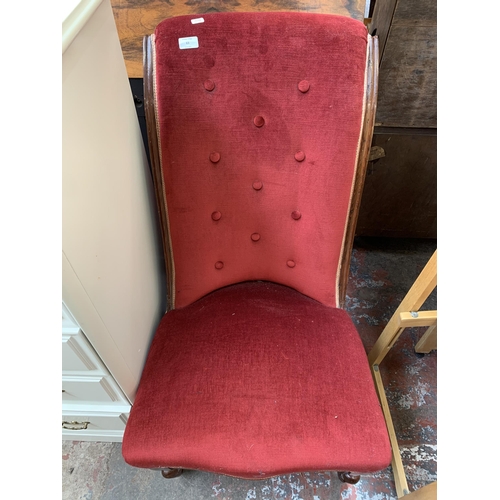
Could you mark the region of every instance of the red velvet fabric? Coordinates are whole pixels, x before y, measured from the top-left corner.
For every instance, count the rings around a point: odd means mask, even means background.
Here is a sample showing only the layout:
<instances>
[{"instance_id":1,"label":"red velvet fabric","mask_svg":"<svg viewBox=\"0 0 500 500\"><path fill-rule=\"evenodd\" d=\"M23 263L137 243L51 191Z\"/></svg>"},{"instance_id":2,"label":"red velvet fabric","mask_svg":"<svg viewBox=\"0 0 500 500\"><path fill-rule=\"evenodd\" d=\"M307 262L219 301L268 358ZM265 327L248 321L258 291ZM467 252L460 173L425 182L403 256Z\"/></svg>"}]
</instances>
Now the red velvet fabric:
<instances>
[{"instance_id":1,"label":"red velvet fabric","mask_svg":"<svg viewBox=\"0 0 500 500\"><path fill-rule=\"evenodd\" d=\"M198 16L184 16L167 19L158 25L154 36L156 94L161 155L173 255L175 308L184 307L208 293L223 286L249 280L268 280L289 286L327 305L337 306L337 277L361 130L367 43L366 27L360 22L343 16L288 12L254 13L218 13L202 15L205 22L193 25L190 20ZM180 50L178 39L197 35L199 48ZM253 233L261 235L257 243L251 237ZM300 211L300 220L290 217Z\"/></svg>"},{"instance_id":2,"label":"red velvet fabric","mask_svg":"<svg viewBox=\"0 0 500 500\"><path fill-rule=\"evenodd\" d=\"M290 472L323 470L376 471L387 467L391 459L391 451L384 419L375 391L365 352L357 331L345 311L325 306L287 287L264 282L235 284L217 291L184 308L168 312L162 320L152 344L133 408L124 435L122 451L126 462L133 466L150 468L173 467L203 470L246 478L262 478Z\"/></svg>"}]
</instances>

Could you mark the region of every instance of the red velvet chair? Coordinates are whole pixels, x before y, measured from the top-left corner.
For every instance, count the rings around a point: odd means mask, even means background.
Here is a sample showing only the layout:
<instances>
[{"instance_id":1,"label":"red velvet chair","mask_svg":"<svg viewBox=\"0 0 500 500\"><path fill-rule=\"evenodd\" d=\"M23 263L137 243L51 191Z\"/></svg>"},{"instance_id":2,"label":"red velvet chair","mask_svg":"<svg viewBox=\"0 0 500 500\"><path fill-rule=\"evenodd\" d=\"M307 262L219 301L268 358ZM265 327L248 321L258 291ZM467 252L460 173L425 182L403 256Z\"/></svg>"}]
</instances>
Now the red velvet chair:
<instances>
[{"instance_id":1,"label":"red velvet chair","mask_svg":"<svg viewBox=\"0 0 500 500\"><path fill-rule=\"evenodd\" d=\"M343 16L279 12L273 13L216 13L203 16L203 22L191 22L201 16L185 16L164 20L145 41L145 98L151 156L168 273L168 307L153 340L123 439L123 458L132 466L163 469L165 477L177 476L183 469L195 469L245 478L261 478L301 471L339 471L342 479L354 483L361 473L386 469L392 458L386 426L362 342L343 305L355 226L373 129L377 75L377 39L369 36L364 24Z\"/></svg>"}]
</instances>

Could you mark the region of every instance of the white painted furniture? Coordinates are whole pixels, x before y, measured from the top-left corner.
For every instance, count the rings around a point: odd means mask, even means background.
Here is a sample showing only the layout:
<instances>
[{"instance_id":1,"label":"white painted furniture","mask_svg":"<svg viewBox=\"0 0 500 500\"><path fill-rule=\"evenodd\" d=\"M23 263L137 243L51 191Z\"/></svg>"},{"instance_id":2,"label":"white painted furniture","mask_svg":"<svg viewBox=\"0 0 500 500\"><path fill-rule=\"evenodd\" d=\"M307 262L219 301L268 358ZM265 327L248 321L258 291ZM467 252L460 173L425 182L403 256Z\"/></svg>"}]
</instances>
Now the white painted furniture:
<instances>
[{"instance_id":1,"label":"white painted furniture","mask_svg":"<svg viewBox=\"0 0 500 500\"><path fill-rule=\"evenodd\" d=\"M62 425L63 439L82 440L121 441L130 409L130 403L93 348L71 314L63 304L62 313Z\"/></svg>"},{"instance_id":2,"label":"white painted furniture","mask_svg":"<svg viewBox=\"0 0 500 500\"><path fill-rule=\"evenodd\" d=\"M165 308L165 297L163 260L155 217L156 210L149 169L111 7L109 0L68 1L63 17L62 69L63 151L62 176L62 294L63 310L62 343L63 382L62 405L63 439L116 441L121 439L129 410L134 398L152 336Z\"/></svg>"}]
</instances>

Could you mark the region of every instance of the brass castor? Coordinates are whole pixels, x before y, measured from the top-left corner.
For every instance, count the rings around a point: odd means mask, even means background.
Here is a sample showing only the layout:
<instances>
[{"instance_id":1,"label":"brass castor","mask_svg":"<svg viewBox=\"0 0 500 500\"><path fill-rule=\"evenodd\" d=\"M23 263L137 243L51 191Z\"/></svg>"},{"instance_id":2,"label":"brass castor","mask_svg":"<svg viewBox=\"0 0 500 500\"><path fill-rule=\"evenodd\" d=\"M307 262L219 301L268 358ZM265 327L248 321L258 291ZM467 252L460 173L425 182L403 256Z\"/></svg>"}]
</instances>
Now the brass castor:
<instances>
[{"instance_id":1,"label":"brass castor","mask_svg":"<svg viewBox=\"0 0 500 500\"><path fill-rule=\"evenodd\" d=\"M345 483L352 484L356 484L360 479L360 475L352 474L351 472L345 471L340 471L339 473L338 471L338 476L341 481Z\"/></svg>"},{"instance_id":2,"label":"brass castor","mask_svg":"<svg viewBox=\"0 0 500 500\"><path fill-rule=\"evenodd\" d=\"M167 468L160 471L163 477L168 479L173 478L180 476L183 472L183 469L169 468Z\"/></svg>"}]
</instances>

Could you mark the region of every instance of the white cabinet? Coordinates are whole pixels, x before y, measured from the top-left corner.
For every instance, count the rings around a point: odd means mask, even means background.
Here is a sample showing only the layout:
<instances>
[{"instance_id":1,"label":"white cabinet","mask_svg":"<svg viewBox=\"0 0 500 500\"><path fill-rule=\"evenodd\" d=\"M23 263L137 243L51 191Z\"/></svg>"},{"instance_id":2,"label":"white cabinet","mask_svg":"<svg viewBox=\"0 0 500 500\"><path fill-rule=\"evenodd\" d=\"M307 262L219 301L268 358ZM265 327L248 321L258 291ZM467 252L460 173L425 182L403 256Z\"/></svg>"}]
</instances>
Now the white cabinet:
<instances>
[{"instance_id":1,"label":"white cabinet","mask_svg":"<svg viewBox=\"0 0 500 500\"><path fill-rule=\"evenodd\" d=\"M62 408L63 438L93 440L120 440L138 385L151 339L165 309L165 279L152 182L111 6L109 0L72 0L72 8L63 14L62 68L62 291L63 313L62 336Z\"/></svg>"},{"instance_id":2,"label":"white cabinet","mask_svg":"<svg viewBox=\"0 0 500 500\"><path fill-rule=\"evenodd\" d=\"M62 423L63 439L80 440L121 441L126 422L131 408L130 403L93 348L77 323L63 303L62 308Z\"/></svg>"},{"instance_id":3,"label":"white cabinet","mask_svg":"<svg viewBox=\"0 0 500 500\"><path fill-rule=\"evenodd\" d=\"M63 402L75 402L86 401L111 403L119 401L129 403L108 371L99 359L97 354L90 345L80 328L63 328L62 343L62 398Z\"/></svg>"},{"instance_id":4,"label":"white cabinet","mask_svg":"<svg viewBox=\"0 0 500 500\"><path fill-rule=\"evenodd\" d=\"M93 360L92 349L80 328L75 326L76 327L63 327L62 336L62 368L63 372L91 372L97 370L96 362Z\"/></svg>"},{"instance_id":5,"label":"white cabinet","mask_svg":"<svg viewBox=\"0 0 500 500\"><path fill-rule=\"evenodd\" d=\"M80 409L65 408L63 411L63 440L92 441L121 442L123 438L123 434L129 413L125 413L122 409L109 407L111 408L91 409L93 408Z\"/></svg>"}]
</instances>

